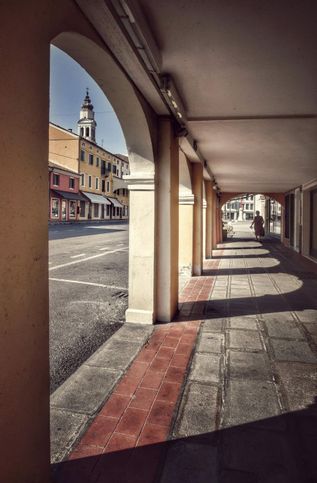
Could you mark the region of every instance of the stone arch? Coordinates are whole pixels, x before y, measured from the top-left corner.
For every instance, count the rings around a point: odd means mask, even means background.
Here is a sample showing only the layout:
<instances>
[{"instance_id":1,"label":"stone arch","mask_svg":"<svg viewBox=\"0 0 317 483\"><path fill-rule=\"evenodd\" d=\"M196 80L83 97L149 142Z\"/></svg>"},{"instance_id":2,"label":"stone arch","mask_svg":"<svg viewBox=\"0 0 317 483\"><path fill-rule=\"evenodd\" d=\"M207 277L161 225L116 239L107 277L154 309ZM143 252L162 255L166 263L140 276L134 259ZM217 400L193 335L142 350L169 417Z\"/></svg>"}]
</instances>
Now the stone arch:
<instances>
[{"instance_id":1,"label":"stone arch","mask_svg":"<svg viewBox=\"0 0 317 483\"><path fill-rule=\"evenodd\" d=\"M262 193L257 192L253 191L255 192L227 192L221 193L220 200L220 209L227 202L234 198L238 198L239 196L243 196L247 194L259 195L263 195L266 197L271 198L281 204L283 208L285 204L285 195L281 193L261 192Z\"/></svg>"},{"instance_id":2,"label":"stone arch","mask_svg":"<svg viewBox=\"0 0 317 483\"><path fill-rule=\"evenodd\" d=\"M149 121L139 94L132 84L109 53L88 37L75 32L62 32L52 39L51 43L62 50L69 55L87 71L103 91L110 102L117 116L123 131L126 143L129 159L131 177L153 178L154 174L154 159L153 138Z\"/></svg>"}]
</instances>

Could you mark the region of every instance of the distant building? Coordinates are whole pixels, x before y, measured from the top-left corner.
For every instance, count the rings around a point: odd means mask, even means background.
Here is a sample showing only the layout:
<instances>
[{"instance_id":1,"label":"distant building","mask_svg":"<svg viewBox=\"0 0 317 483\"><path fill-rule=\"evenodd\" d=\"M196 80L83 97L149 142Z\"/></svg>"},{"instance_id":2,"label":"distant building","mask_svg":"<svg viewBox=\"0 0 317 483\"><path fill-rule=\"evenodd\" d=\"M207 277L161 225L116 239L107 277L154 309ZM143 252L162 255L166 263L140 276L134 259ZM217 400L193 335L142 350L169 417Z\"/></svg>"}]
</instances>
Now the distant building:
<instances>
[{"instance_id":1,"label":"distant building","mask_svg":"<svg viewBox=\"0 0 317 483\"><path fill-rule=\"evenodd\" d=\"M75 173L79 179L79 193L80 197L77 216L73 220L93 220L128 219L128 191L123 176L129 173L129 162L126 156L113 154L106 150L95 142L96 130L96 125L93 107L87 90L85 98L80 111L80 118L78 122L78 134L52 123L49 124L49 163L50 163Z\"/></svg>"},{"instance_id":2,"label":"distant building","mask_svg":"<svg viewBox=\"0 0 317 483\"><path fill-rule=\"evenodd\" d=\"M265 212L265 197L261 195L246 194L246 195L233 199L227 202L222 208L223 215L223 219L228 220L234 220L238 221L251 220L254 218L256 211L260 211L261 216L264 216Z\"/></svg>"}]
</instances>

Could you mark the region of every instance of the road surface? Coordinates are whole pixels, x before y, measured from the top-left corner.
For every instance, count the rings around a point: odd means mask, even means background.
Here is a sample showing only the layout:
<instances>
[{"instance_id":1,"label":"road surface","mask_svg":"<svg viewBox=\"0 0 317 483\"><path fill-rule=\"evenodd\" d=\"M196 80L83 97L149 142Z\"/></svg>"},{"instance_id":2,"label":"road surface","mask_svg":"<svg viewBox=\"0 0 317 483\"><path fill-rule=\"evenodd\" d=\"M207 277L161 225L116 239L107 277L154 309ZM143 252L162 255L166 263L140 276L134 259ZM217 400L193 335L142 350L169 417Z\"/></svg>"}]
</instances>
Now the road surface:
<instances>
[{"instance_id":1,"label":"road surface","mask_svg":"<svg viewBox=\"0 0 317 483\"><path fill-rule=\"evenodd\" d=\"M128 288L128 224L124 222L100 224L58 225L49 226L49 282L50 304L50 357L51 389L52 393L66 379L102 344L120 327L124 319L124 314L127 307Z\"/></svg>"}]
</instances>

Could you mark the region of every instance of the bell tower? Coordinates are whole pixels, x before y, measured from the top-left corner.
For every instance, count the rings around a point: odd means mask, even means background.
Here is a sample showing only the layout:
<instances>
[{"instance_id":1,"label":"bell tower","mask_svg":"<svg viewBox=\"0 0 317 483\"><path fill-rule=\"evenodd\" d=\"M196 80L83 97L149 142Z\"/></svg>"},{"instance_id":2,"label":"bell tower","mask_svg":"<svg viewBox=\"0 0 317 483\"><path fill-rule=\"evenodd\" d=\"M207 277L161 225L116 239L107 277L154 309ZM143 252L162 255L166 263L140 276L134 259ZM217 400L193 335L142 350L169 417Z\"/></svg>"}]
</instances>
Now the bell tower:
<instances>
[{"instance_id":1,"label":"bell tower","mask_svg":"<svg viewBox=\"0 0 317 483\"><path fill-rule=\"evenodd\" d=\"M78 128L78 135L86 139L91 141L96 142L95 136L96 132L96 128L97 124L94 118L95 114L94 113L93 106L90 99L89 95L89 91L87 87L86 91L86 95L82 104L80 112L80 119L77 124Z\"/></svg>"}]
</instances>

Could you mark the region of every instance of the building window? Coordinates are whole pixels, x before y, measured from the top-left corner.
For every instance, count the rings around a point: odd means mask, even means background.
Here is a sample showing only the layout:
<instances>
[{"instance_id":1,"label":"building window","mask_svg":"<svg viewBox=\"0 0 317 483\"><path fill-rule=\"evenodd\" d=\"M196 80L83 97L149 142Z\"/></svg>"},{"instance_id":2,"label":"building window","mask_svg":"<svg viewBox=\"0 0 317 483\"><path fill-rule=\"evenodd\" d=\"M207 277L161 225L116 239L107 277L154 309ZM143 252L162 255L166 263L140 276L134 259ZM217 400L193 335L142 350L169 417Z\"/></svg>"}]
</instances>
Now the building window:
<instances>
[{"instance_id":1,"label":"building window","mask_svg":"<svg viewBox=\"0 0 317 483\"><path fill-rule=\"evenodd\" d=\"M102 192L105 192L105 180L102 180Z\"/></svg>"},{"instance_id":2,"label":"building window","mask_svg":"<svg viewBox=\"0 0 317 483\"><path fill-rule=\"evenodd\" d=\"M89 175L88 180L88 187L91 188L92 188L92 177L93 176Z\"/></svg>"},{"instance_id":3,"label":"building window","mask_svg":"<svg viewBox=\"0 0 317 483\"><path fill-rule=\"evenodd\" d=\"M58 174L53 174L53 185L55 186L59 186L60 182L60 178Z\"/></svg>"},{"instance_id":4,"label":"building window","mask_svg":"<svg viewBox=\"0 0 317 483\"><path fill-rule=\"evenodd\" d=\"M100 161L99 157L97 157L96 160L96 167L99 167Z\"/></svg>"},{"instance_id":5,"label":"building window","mask_svg":"<svg viewBox=\"0 0 317 483\"><path fill-rule=\"evenodd\" d=\"M96 177L95 182L95 189L98 190L99 190L99 179L100 178Z\"/></svg>"},{"instance_id":6,"label":"building window","mask_svg":"<svg viewBox=\"0 0 317 483\"><path fill-rule=\"evenodd\" d=\"M85 217L85 201L80 201L80 217Z\"/></svg>"},{"instance_id":7,"label":"building window","mask_svg":"<svg viewBox=\"0 0 317 483\"><path fill-rule=\"evenodd\" d=\"M106 191L109 192L110 192L110 183L111 182L107 181L107 187Z\"/></svg>"},{"instance_id":8,"label":"building window","mask_svg":"<svg viewBox=\"0 0 317 483\"><path fill-rule=\"evenodd\" d=\"M75 179L73 178L69 178L69 187L70 189L74 189L75 187Z\"/></svg>"},{"instance_id":9,"label":"building window","mask_svg":"<svg viewBox=\"0 0 317 483\"><path fill-rule=\"evenodd\" d=\"M93 204L94 208L94 216L96 219L99 215L99 204L95 203Z\"/></svg>"},{"instance_id":10,"label":"building window","mask_svg":"<svg viewBox=\"0 0 317 483\"><path fill-rule=\"evenodd\" d=\"M86 151L82 150L80 152L80 159L81 161L85 161L85 152Z\"/></svg>"},{"instance_id":11,"label":"building window","mask_svg":"<svg viewBox=\"0 0 317 483\"><path fill-rule=\"evenodd\" d=\"M111 164L109 161L107 164L107 169L110 173L111 169Z\"/></svg>"},{"instance_id":12,"label":"building window","mask_svg":"<svg viewBox=\"0 0 317 483\"><path fill-rule=\"evenodd\" d=\"M79 176L81 176L81 186L84 187L85 185L85 174L83 173Z\"/></svg>"},{"instance_id":13,"label":"building window","mask_svg":"<svg viewBox=\"0 0 317 483\"><path fill-rule=\"evenodd\" d=\"M51 214L52 218L59 218L59 201L58 199L52 198L51 201Z\"/></svg>"},{"instance_id":14,"label":"building window","mask_svg":"<svg viewBox=\"0 0 317 483\"><path fill-rule=\"evenodd\" d=\"M77 202L75 201L69 201L69 217L71 218L75 218L76 216Z\"/></svg>"},{"instance_id":15,"label":"building window","mask_svg":"<svg viewBox=\"0 0 317 483\"><path fill-rule=\"evenodd\" d=\"M93 154L90 153L89 156L89 164L92 165L93 165Z\"/></svg>"},{"instance_id":16,"label":"building window","mask_svg":"<svg viewBox=\"0 0 317 483\"><path fill-rule=\"evenodd\" d=\"M110 205L107 205L106 210L106 215L109 216L110 216Z\"/></svg>"},{"instance_id":17,"label":"building window","mask_svg":"<svg viewBox=\"0 0 317 483\"><path fill-rule=\"evenodd\" d=\"M116 165L113 165L112 167L112 171L115 175L117 171L117 169Z\"/></svg>"}]
</instances>

